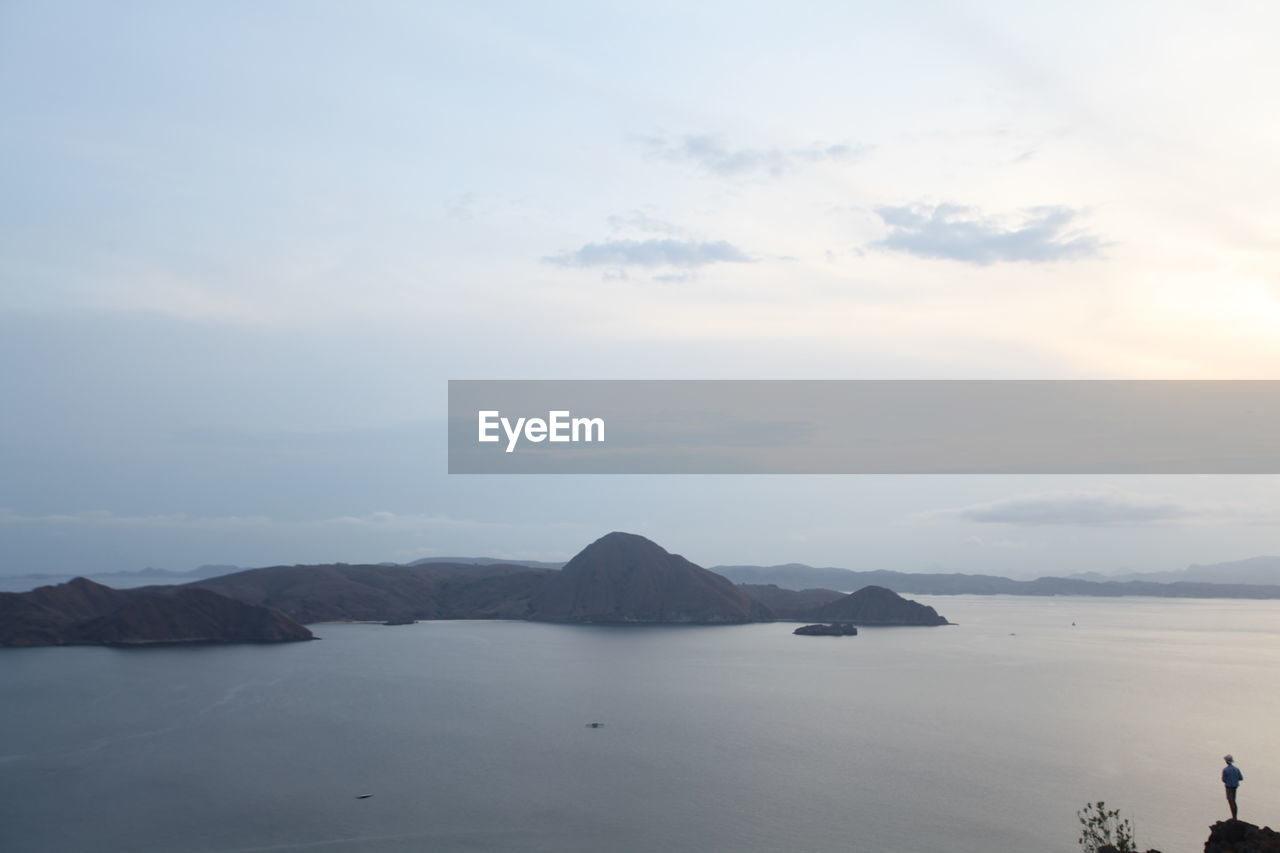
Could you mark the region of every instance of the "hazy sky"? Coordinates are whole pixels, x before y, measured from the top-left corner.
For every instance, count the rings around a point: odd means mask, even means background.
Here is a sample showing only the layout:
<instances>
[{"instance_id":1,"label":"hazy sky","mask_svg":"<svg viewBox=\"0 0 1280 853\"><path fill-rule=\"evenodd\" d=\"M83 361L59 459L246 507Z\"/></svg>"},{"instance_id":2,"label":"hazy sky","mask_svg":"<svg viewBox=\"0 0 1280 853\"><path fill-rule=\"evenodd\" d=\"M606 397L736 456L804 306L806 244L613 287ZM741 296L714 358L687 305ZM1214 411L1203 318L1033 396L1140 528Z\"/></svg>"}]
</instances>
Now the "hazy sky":
<instances>
[{"instance_id":1,"label":"hazy sky","mask_svg":"<svg viewBox=\"0 0 1280 853\"><path fill-rule=\"evenodd\" d=\"M1042 3L89 3L11 0L0 5L0 492L0 574L470 555L564 559L609 529L636 531L700 563L786 563L1031 574L1156 569L1280 552L1280 485L1275 477L448 477L443 430L447 379L616 378L1280 378L1280 54L1280 7L1260 2Z\"/></svg>"}]
</instances>

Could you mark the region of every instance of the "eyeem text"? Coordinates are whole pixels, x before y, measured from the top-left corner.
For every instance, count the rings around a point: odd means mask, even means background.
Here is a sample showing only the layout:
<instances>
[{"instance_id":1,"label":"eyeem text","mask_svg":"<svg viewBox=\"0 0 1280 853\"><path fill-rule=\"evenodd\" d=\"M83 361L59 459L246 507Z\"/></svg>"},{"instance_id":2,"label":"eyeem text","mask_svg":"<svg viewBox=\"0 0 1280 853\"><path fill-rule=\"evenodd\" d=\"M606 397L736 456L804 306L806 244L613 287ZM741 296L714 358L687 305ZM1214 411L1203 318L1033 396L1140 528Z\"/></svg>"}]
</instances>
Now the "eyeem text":
<instances>
[{"instance_id":1,"label":"eyeem text","mask_svg":"<svg viewBox=\"0 0 1280 853\"><path fill-rule=\"evenodd\" d=\"M478 414L478 441L483 442L497 442L501 440L500 431L505 434L507 442L505 452L512 453L521 438L536 443L544 441L559 442L603 442L605 424L602 418L572 417L570 410L549 410L547 419L519 417L514 420L502 416L498 410L480 410Z\"/></svg>"}]
</instances>

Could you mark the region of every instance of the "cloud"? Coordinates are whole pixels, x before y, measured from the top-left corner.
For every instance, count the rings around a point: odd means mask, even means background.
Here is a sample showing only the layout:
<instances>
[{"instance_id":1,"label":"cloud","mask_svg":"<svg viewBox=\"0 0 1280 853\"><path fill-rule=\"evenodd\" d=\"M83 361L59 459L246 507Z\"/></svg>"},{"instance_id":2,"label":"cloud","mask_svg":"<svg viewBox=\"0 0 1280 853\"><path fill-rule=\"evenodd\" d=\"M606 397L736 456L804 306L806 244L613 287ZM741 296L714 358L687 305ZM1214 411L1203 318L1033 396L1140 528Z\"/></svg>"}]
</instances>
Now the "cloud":
<instances>
[{"instance_id":1,"label":"cloud","mask_svg":"<svg viewBox=\"0 0 1280 853\"><path fill-rule=\"evenodd\" d=\"M951 204L940 204L931 208L923 205L878 207L875 211L890 229L889 234L872 247L902 252L924 258L955 260L981 265L1007 261L1042 263L1098 256L1105 244L1095 236L1068 228L1079 212L1065 206L1046 206L1027 209L1020 224L1012 228L983 215L973 208Z\"/></svg>"},{"instance_id":2,"label":"cloud","mask_svg":"<svg viewBox=\"0 0 1280 853\"><path fill-rule=\"evenodd\" d=\"M272 322L271 311L250 293L238 292L198 275L142 264L129 264L125 268L112 270L94 278L87 286L85 301L91 307L117 311L136 311L194 321L210 321L249 325L266 325Z\"/></svg>"},{"instance_id":3,"label":"cloud","mask_svg":"<svg viewBox=\"0 0 1280 853\"><path fill-rule=\"evenodd\" d=\"M974 535L965 537L962 544L979 548L990 549L1018 549L1026 547L1026 543L1020 540L1008 539L987 539Z\"/></svg>"},{"instance_id":4,"label":"cloud","mask_svg":"<svg viewBox=\"0 0 1280 853\"><path fill-rule=\"evenodd\" d=\"M0 576L37 571L53 574L83 573L89 565L95 572L135 569L142 565L177 566L210 563L250 566L308 563L402 561L420 557L472 553L480 556L559 560L573 555L562 552L563 543L580 543L600 534L597 528L575 522L481 520L433 512L390 512L286 518L263 515L119 514L104 510L35 514L0 508L0 534L9 548L0 564Z\"/></svg>"},{"instance_id":5,"label":"cloud","mask_svg":"<svg viewBox=\"0 0 1280 853\"><path fill-rule=\"evenodd\" d=\"M220 531L242 531L247 529L268 527L298 529L331 528L363 528L380 529L397 528L413 530L449 528L486 529L506 526L499 523L455 518L440 514L400 514L382 511L360 516L344 516L299 520L282 520L264 516L194 516L186 514L120 515L104 510L36 515L21 514L7 509L0 509L0 525L20 526L33 525L79 528L117 528L147 530L176 529L200 529Z\"/></svg>"},{"instance_id":6,"label":"cloud","mask_svg":"<svg viewBox=\"0 0 1280 853\"><path fill-rule=\"evenodd\" d=\"M620 267L635 266L648 268L665 266L692 269L716 263L750 263L751 259L727 241L700 241L669 239L648 239L644 240L619 240L587 244L574 251L544 258L546 262L563 266L582 267Z\"/></svg>"},{"instance_id":7,"label":"cloud","mask_svg":"<svg viewBox=\"0 0 1280 853\"><path fill-rule=\"evenodd\" d=\"M1028 527L1041 526L1071 526L1116 527L1170 524L1232 523L1247 524L1272 524L1278 520L1274 512L1219 505L1199 504L1109 489L1096 491L1061 491L1033 494L957 508L932 511L917 517L929 520L959 521Z\"/></svg>"},{"instance_id":8,"label":"cloud","mask_svg":"<svg viewBox=\"0 0 1280 853\"><path fill-rule=\"evenodd\" d=\"M651 156L673 162L691 163L709 173L726 177L739 177L757 173L761 173L776 177L799 166L824 162L849 162L864 152L864 147L845 144L815 145L803 148L732 148L710 135L686 135L677 143L662 138L646 137L641 140Z\"/></svg>"},{"instance_id":9,"label":"cloud","mask_svg":"<svg viewBox=\"0 0 1280 853\"><path fill-rule=\"evenodd\" d=\"M686 231L678 226L652 216L642 210L632 210L625 214L608 216L607 221L610 227L615 230L633 230L650 233L663 234L674 237L685 235Z\"/></svg>"}]
</instances>

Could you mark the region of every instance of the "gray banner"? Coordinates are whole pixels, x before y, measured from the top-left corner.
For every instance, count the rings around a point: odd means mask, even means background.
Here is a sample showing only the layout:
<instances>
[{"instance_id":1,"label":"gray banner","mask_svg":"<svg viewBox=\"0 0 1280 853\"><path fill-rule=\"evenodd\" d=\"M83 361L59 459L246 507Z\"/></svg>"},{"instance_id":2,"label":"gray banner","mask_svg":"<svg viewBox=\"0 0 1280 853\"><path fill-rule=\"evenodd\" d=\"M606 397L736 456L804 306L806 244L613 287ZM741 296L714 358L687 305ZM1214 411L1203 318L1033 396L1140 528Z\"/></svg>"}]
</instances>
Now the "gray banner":
<instances>
[{"instance_id":1,"label":"gray banner","mask_svg":"<svg viewBox=\"0 0 1280 853\"><path fill-rule=\"evenodd\" d=\"M888 474L989 473L1012 474L1280 474L1280 381L1079 381L645 380L455 380L449 382L449 472L456 474Z\"/></svg>"}]
</instances>

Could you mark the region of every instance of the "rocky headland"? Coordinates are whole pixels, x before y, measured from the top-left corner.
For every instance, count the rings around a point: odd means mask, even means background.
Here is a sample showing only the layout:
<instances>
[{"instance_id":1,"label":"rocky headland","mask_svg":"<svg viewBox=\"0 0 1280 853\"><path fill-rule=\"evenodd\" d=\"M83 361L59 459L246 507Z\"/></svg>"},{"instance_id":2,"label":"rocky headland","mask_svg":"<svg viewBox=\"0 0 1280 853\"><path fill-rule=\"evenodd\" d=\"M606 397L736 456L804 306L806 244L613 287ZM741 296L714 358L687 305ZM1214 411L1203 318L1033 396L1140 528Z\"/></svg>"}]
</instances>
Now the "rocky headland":
<instances>
[{"instance_id":1,"label":"rocky headland","mask_svg":"<svg viewBox=\"0 0 1280 853\"><path fill-rule=\"evenodd\" d=\"M809 613L806 617L815 621L834 622L848 622L866 626L934 626L951 624L933 608L904 598L890 590L877 586L869 586L820 606Z\"/></svg>"},{"instance_id":2,"label":"rocky headland","mask_svg":"<svg viewBox=\"0 0 1280 853\"><path fill-rule=\"evenodd\" d=\"M1280 833L1268 827L1260 827L1247 822L1236 820L1227 820L1213 824L1210 828L1210 834L1203 847L1203 853L1280 853ZM1113 845L1107 844L1097 848L1093 853L1126 853ZM1161 853L1157 850L1150 849L1145 853Z\"/></svg>"},{"instance_id":3,"label":"rocky headland","mask_svg":"<svg viewBox=\"0 0 1280 853\"><path fill-rule=\"evenodd\" d=\"M1204 846L1204 853L1280 853L1280 833L1268 827L1259 827L1253 824L1237 820L1220 821L1210 827L1210 834Z\"/></svg>"},{"instance_id":4,"label":"rocky headland","mask_svg":"<svg viewBox=\"0 0 1280 853\"><path fill-rule=\"evenodd\" d=\"M108 645L125 646L209 643L272 643L314 639L312 632L280 612L250 604L203 589L187 587L151 587L119 591L80 577L66 583L38 588L26 593L0 593L0 645L18 647L61 645Z\"/></svg>"}]
</instances>

